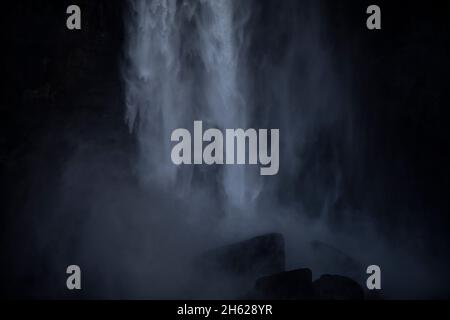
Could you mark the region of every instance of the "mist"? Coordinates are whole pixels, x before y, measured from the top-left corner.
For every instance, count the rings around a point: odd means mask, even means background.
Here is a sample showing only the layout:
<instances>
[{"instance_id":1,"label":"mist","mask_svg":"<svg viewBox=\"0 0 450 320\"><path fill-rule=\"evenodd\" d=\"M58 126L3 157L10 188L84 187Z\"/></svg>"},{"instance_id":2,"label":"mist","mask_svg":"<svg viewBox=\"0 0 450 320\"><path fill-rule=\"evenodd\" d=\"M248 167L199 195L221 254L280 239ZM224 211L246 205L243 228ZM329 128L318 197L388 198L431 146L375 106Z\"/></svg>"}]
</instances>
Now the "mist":
<instances>
[{"instance_id":1,"label":"mist","mask_svg":"<svg viewBox=\"0 0 450 320\"><path fill-rule=\"evenodd\" d=\"M198 258L210 250L266 233L281 233L285 239L286 269L311 268L315 279L326 273L350 276L365 287L367 265L377 264L382 268L383 298L428 298L448 296L447 256L433 253L446 247L446 242L432 239L433 230L419 224L427 220L425 207L416 206L406 177L401 192L390 186L392 173L403 169L403 163L385 161L374 136L380 132L369 119L391 99L368 86L364 71L373 71L374 67L361 68L372 47L360 54L363 41L342 36L348 30L335 20L340 15L335 6L324 1L154 0L129 0L119 9L124 38L107 67L118 72L104 77L117 80L118 85L97 83L94 61L86 74L83 97L72 102L62 90L59 98L72 108L70 122L64 123L64 116L51 118L49 127L33 151L30 183L22 209L24 215L16 218L4 237L17 237L27 244L18 250L14 242L7 242L15 277L27 285L31 297L74 298L65 288L66 265L78 264L83 271L83 291L74 297L128 299L237 298L256 280L216 276L215 283L205 285L197 267ZM191 130L195 120L201 120L207 128L276 128L280 130L280 172L274 176L260 176L259 166L195 165L175 166L171 160L171 133L179 127ZM97 100L96 87L103 88L105 98ZM410 218L423 216L416 227L409 223ZM405 201L397 200L396 193L404 195ZM62 131L65 143L56 139Z\"/></svg>"},{"instance_id":2,"label":"mist","mask_svg":"<svg viewBox=\"0 0 450 320\"><path fill-rule=\"evenodd\" d=\"M126 122L139 143L136 170L142 190L163 191L171 202L174 198L183 208L183 214L172 221L172 227L193 234L208 230L215 230L191 245L200 250L207 243L230 242L266 232L278 231L286 237L288 245L287 255L290 268L311 267L316 277L322 272L348 274L363 282L366 266L383 262L396 283L409 283L409 277L427 278L427 266L401 249L391 247L377 231L376 216L357 211L346 197L348 180L358 181L358 162L363 161L360 151L362 142L355 125L358 99L352 92L352 63L333 46L332 39L327 37L327 18L319 1L304 1L300 4L289 2L280 3L269 21L256 1L131 1L126 20L126 59L122 67L126 91ZM191 127L194 120L201 120L217 128L281 128L280 173L278 177L258 177L252 168L224 166L173 166L170 160L170 132L179 127ZM307 246L316 239L337 246L362 264L358 275L330 262L324 263L314 261L316 253ZM407 265L406 260L414 261L415 268L402 275ZM175 212L155 212L150 215L174 216ZM193 216L198 219L194 226L188 225ZM175 245L170 252L181 251ZM391 291L401 290L395 284ZM166 201L158 196L158 204Z\"/></svg>"}]
</instances>

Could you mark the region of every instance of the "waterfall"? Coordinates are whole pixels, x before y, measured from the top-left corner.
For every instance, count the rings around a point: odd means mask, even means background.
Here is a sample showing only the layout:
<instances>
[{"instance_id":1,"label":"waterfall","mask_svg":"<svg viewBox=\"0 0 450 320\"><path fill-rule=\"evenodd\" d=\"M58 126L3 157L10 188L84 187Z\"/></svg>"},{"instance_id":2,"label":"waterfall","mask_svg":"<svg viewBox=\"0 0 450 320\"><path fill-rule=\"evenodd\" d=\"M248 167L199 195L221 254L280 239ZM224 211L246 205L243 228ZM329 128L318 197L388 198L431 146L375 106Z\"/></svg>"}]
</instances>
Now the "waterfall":
<instances>
[{"instance_id":1,"label":"waterfall","mask_svg":"<svg viewBox=\"0 0 450 320\"><path fill-rule=\"evenodd\" d=\"M185 269L180 267L179 253L189 258L212 242L221 243L265 232L281 232L286 238L287 266L292 269L302 266L311 267L315 273L345 274L349 269L331 256L323 260L310 244L310 240L331 244L344 252L351 252L355 259L364 264L379 261L404 261L384 242L358 202L353 200L357 187L365 188L358 174L362 139L357 138L359 115L354 113L358 100L352 91L359 86L354 83L351 55L346 55L330 36L335 26L334 19L330 25L321 3L314 1L178 0L128 0L128 13L125 20L126 30L125 58L122 64L126 101L126 120L137 141L139 152L136 162L137 175L145 192L143 215L139 214L139 221L149 221L143 234L151 236L148 242L151 261L160 267L150 275L154 280L183 278ZM194 120L201 120L205 127L222 129L251 128L280 128L280 174L276 177L259 177L258 167L191 165L175 166L171 160L171 133L178 128L192 129ZM152 258L153 250L163 242L166 254ZM178 281L173 282L174 287L179 287Z\"/></svg>"},{"instance_id":2,"label":"waterfall","mask_svg":"<svg viewBox=\"0 0 450 320\"><path fill-rule=\"evenodd\" d=\"M239 18L240 1L220 0L200 0L188 1L166 0L130 0L129 13L126 23L127 32L126 61L123 70L126 88L126 119L130 128L137 136L139 148L138 172L142 182L156 185L162 188L166 188L186 198L194 191L193 181L198 173L193 167L175 167L170 160L170 134L175 128L192 126L193 120L201 120L210 125L221 129L230 128L245 128L249 125L246 120L248 112L247 95L242 85L246 78L242 57L243 39L239 36L243 31L243 23L236 23ZM252 170L244 170L244 166L223 166L219 168L200 168L207 171L208 181L202 188L217 188L224 199L220 202L235 208L248 210L248 204L255 200L261 187Z\"/></svg>"},{"instance_id":3,"label":"waterfall","mask_svg":"<svg viewBox=\"0 0 450 320\"><path fill-rule=\"evenodd\" d=\"M137 0L130 2L130 15L127 26L128 39L127 52L127 65L124 71L124 76L126 84L126 104L127 108L126 117L131 131L135 129L140 149L139 170L140 177L148 182L155 181L159 183L174 180L175 171L164 158L169 151L169 139L164 139L168 134L170 128L177 125L177 117L180 113L174 111L181 93L175 94L178 90L182 91L182 83L179 79L178 72L180 66L177 56L179 43L175 31L176 0L157 0L151 1Z\"/></svg>"}]
</instances>

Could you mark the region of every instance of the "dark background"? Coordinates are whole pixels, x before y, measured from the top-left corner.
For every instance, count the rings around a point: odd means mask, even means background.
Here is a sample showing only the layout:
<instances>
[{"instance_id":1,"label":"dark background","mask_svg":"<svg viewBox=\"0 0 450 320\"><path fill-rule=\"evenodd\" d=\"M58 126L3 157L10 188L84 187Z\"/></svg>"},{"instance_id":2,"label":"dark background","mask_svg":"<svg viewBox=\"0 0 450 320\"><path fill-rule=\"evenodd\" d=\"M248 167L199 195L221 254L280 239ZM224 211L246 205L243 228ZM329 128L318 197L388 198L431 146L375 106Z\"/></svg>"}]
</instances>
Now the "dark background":
<instances>
[{"instance_id":1,"label":"dark background","mask_svg":"<svg viewBox=\"0 0 450 320\"><path fill-rule=\"evenodd\" d=\"M3 80L1 102L0 166L1 186L0 220L1 296L11 298L66 297L55 279L64 278L64 270L57 276L51 274L49 255L56 253L63 265L71 264L70 253L76 250L77 230L83 227L85 217L77 207L58 207L54 200L61 197L60 182L66 163L79 147L88 143L91 151L108 163L113 162L128 170L124 177L97 167L84 174L94 180L104 175L111 175L113 179L135 180L128 155L134 153L135 142L124 121L123 88L118 65L122 57L124 1L76 1L83 13L81 31L69 31L65 28L67 1L21 1L7 1L2 4L2 62ZM449 267L450 220L448 198L450 189L449 144L449 35L448 11L444 2L376 1L382 10L382 31L368 31L365 25L368 1L319 1L324 10L327 24L323 31L336 55L351 63L351 70L343 71L343 76L353 78L354 124L357 135L357 158L343 156L341 161L346 173L345 198L337 202L331 216L336 228L340 228L340 209L350 207L359 214L374 217L381 237L390 238L393 246L405 243L426 259L439 261L442 270ZM294 41L296 32L287 21L295 20L300 1L265 1L255 1L260 11L256 23L261 29L252 48L256 58L268 41L274 41L269 55L278 55L285 42ZM326 132L310 148L314 150L309 161L327 161L329 146L338 132ZM283 196L288 200L309 192L303 176L288 179ZM88 185L85 190L72 190L77 202L94 196ZM425 297L449 297L448 287ZM317 200L311 192L309 206L313 208ZM43 234L50 240L44 242L38 241Z\"/></svg>"}]
</instances>

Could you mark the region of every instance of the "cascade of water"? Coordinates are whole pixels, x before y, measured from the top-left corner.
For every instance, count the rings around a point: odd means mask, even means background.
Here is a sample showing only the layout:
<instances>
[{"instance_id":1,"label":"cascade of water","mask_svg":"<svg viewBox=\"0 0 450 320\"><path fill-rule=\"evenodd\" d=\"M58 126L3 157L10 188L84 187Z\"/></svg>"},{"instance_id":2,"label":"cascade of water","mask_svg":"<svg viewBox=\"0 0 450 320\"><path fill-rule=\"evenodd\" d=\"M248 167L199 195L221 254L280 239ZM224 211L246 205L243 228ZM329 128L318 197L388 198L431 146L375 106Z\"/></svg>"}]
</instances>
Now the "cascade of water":
<instances>
[{"instance_id":1,"label":"cascade of water","mask_svg":"<svg viewBox=\"0 0 450 320\"><path fill-rule=\"evenodd\" d=\"M239 65L239 51L242 45L239 41L235 24L235 2L228 0L202 0L192 1L160 0L130 0L130 14L127 23L127 64L124 69L126 88L127 120L131 129L136 131L140 149L140 176L146 182L156 183L162 186L177 187L179 193L191 189L191 183L193 168L177 168L170 162L170 132L178 127L183 127L197 119L219 128L247 128L246 117L247 107L240 83L245 77L243 69ZM253 175L253 171L248 172L241 166L225 167L215 171L218 175L211 181L215 183L220 182L228 203L233 207L245 209L248 203L255 199L260 189ZM193 67L191 62L196 59L201 62ZM195 25L187 31L186 25ZM176 170L184 170L183 175Z\"/></svg>"},{"instance_id":2,"label":"cascade of water","mask_svg":"<svg viewBox=\"0 0 450 320\"><path fill-rule=\"evenodd\" d=\"M132 0L130 4L130 15L127 26L128 39L127 52L128 64L125 68L124 75L126 86L126 102L127 110L126 117L131 130L135 128L139 142L140 152L139 176L146 181L162 183L166 181L174 181L176 172L165 160L165 154L169 153L169 140L165 139L172 126L176 126L179 113L174 111L179 97L175 93L182 84L177 77L177 71L180 67L177 56L178 40L174 31L175 26L176 0Z\"/></svg>"}]
</instances>

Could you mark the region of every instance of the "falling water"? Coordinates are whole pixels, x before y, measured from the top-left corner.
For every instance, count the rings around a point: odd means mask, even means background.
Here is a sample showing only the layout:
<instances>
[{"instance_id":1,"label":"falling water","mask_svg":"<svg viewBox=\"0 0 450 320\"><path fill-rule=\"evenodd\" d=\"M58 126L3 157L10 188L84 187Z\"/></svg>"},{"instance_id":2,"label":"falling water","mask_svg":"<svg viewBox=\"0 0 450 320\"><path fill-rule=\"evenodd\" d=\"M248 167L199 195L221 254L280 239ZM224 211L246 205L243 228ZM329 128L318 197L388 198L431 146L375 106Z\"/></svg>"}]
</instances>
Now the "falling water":
<instances>
[{"instance_id":1,"label":"falling water","mask_svg":"<svg viewBox=\"0 0 450 320\"><path fill-rule=\"evenodd\" d=\"M144 183L153 183L176 190L178 194L188 196L193 190L192 182L195 178L195 168L187 167L178 168L171 163L170 156L171 146L170 135L173 130L180 127L191 128L194 120L203 120L209 127L226 128L244 128L248 126L246 119L248 106L242 83L246 79L245 70L240 59L243 41L241 35L243 23L235 23L239 18L236 7L239 2L227 0L205 0L187 1L165 0L131 0L128 28L127 64L125 68L127 119L130 129L136 132L140 148L139 171ZM224 204L235 209L249 209L248 204L257 198L260 187L252 170L245 172L243 166L227 166L219 169L205 168L215 173L209 179L210 183L219 184L218 188L225 198Z\"/></svg>"},{"instance_id":2,"label":"falling water","mask_svg":"<svg viewBox=\"0 0 450 320\"><path fill-rule=\"evenodd\" d=\"M163 183L167 181L173 183L175 178L175 170L166 159L165 155L169 153L169 140L164 138L168 136L171 128L176 126L182 110L175 112L175 108L183 94L183 84L179 79L178 72L181 66L176 55L179 45L174 28L175 24L176 0L147 1L139 0L130 2L131 18L128 25L128 65L125 71L126 89L127 120L131 130L136 129L140 150L140 177L149 182Z\"/></svg>"},{"instance_id":3,"label":"falling water","mask_svg":"<svg viewBox=\"0 0 450 320\"><path fill-rule=\"evenodd\" d=\"M163 202L181 198L182 220L171 220L165 225L159 221L167 217L157 207L155 222L151 224L153 233L163 229L162 240L176 229L186 236L166 249L175 255L188 250L186 243L197 234L200 239L189 247L203 247L207 242L198 229L200 225L208 231L218 225L227 238L235 239L268 231L282 232L286 239L287 263L290 268L311 267L315 272L344 274L349 270L336 264L332 257L328 257L332 263L325 265L308 245L310 240L319 240L351 253L361 262L396 261L397 253L389 251L370 221L354 211L351 200L352 192L346 185L355 182L353 165L360 160L354 131L352 84L350 74L352 63L327 38L328 27L317 1L308 0L259 3L239 0L129 0L129 11L126 20L126 58L122 66L126 95L126 119L138 142L137 175L145 188L149 186L169 196L151 198ZM187 128L192 131L193 120L203 120L204 127L229 128L248 128L259 121L269 128L280 128L280 178L260 179L256 168L239 166L174 166L170 158L172 146L170 136L174 129ZM180 263L164 262L152 278L160 279L170 265ZM215 211L225 212L228 219L208 224ZM201 218L192 224L187 222L192 212L201 212ZM341 230L349 230L350 234L335 232L333 218L339 222ZM216 240L216 229L210 239Z\"/></svg>"}]
</instances>

